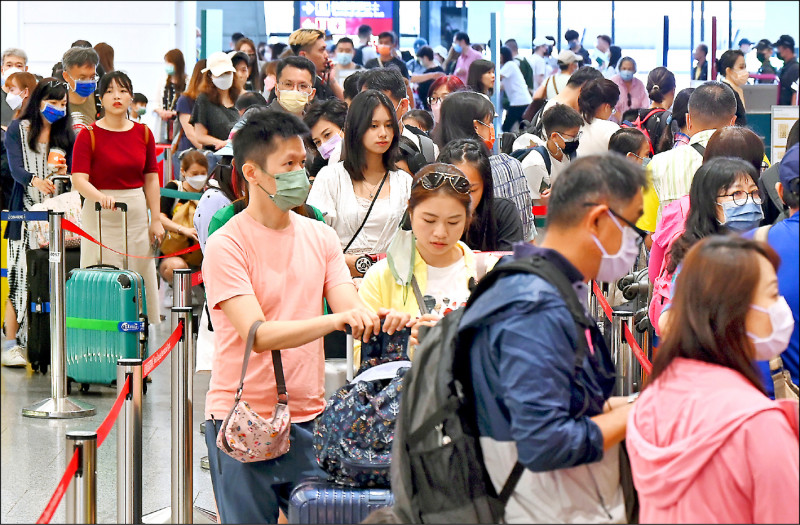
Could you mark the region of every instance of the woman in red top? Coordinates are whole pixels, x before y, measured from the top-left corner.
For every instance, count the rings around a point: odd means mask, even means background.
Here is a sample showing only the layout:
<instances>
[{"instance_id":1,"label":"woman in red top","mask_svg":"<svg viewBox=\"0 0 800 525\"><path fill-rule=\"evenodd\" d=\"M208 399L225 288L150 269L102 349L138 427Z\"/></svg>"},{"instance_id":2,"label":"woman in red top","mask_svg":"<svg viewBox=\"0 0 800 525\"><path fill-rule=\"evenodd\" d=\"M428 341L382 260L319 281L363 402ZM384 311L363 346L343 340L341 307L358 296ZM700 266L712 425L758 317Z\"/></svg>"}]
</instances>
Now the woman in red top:
<instances>
[{"instance_id":1,"label":"woman in red top","mask_svg":"<svg viewBox=\"0 0 800 525\"><path fill-rule=\"evenodd\" d=\"M164 228L160 221L160 187L155 156L155 143L153 135L146 126L128 120L127 116L133 93L131 79L120 70L102 76L99 90L104 116L91 127L81 130L76 140L73 152L73 185L85 199L82 211L82 227L91 235L98 237L98 217L94 203L99 202L105 210L113 210L117 202L126 202L128 209L128 240L127 253L137 256L148 256L153 254L152 246L160 244L164 236ZM153 259L129 258L129 269L141 274L145 282L148 319L152 325L160 322L156 269ZM105 245L121 252L125 251L122 214L104 211L102 215L102 240ZM81 246L81 268L100 263L100 248L93 243L83 242ZM122 256L108 250L103 250L103 263L122 267ZM148 220L148 208L152 219Z\"/></svg>"}]
</instances>

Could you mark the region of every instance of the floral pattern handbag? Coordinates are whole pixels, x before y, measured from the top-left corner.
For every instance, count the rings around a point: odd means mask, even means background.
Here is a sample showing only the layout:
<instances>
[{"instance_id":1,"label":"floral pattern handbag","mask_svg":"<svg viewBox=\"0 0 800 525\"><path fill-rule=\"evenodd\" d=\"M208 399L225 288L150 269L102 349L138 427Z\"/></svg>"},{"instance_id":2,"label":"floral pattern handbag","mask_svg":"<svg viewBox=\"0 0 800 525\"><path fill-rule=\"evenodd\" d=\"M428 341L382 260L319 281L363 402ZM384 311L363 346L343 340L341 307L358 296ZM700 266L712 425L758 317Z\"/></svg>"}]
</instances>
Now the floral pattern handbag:
<instances>
[{"instance_id":1,"label":"floral pattern handbag","mask_svg":"<svg viewBox=\"0 0 800 525\"><path fill-rule=\"evenodd\" d=\"M218 448L233 458L243 463L270 460L281 456L289 451L291 420L288 404L288 397L282 365L280 350L272 350L272 358L278 393L278 400L271 419L266 419L253 410L246 401L241 400L245 376L257 329L264 321L255 321L251 327L248 336L244 356L241 379L235 398L234 405L222 425L216 441Z\"/></svg>"}]
</instances>

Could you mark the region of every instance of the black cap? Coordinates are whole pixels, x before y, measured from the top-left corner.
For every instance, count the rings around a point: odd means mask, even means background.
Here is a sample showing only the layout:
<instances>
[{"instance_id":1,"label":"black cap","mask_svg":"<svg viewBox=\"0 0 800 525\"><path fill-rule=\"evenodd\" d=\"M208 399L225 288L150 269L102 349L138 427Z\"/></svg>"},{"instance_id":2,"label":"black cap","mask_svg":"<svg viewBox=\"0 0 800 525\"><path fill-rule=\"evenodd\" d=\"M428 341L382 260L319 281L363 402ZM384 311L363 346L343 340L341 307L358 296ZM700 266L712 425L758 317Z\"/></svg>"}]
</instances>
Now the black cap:
<instances>
[{"instance_id":1,"label":"black cap","mask_svg":"<svg viewBox=\"0 0 800 525\"><path fill-rule=\"evenodd\" d=\"M738 46L747 45L751 45L754 43L749 40L750 39L744 38L738 42Z\"/></svg>"},{"instance_id":2,"label":"black cap","mask_svg":"<svg viewBox=\"0 0 800 525\"><path fill-rule=\"evenodd\" d=\"M793 49L795 48L795 42L793 38L789 35L783 34L779 38L774 44L775 47L787 47Z\"/></svg>"},{"instance_id":3,"label":"black cap","mask_svg":"<svg viewBox=\"0 0 800 525\"><path fill-rule=\"evenodd\" d=\"M766 49L774 47L773 46L773 44L767 39L761 39L756 45L756 49L758 50L762 50Z\"/></svg>"}]
</instances>

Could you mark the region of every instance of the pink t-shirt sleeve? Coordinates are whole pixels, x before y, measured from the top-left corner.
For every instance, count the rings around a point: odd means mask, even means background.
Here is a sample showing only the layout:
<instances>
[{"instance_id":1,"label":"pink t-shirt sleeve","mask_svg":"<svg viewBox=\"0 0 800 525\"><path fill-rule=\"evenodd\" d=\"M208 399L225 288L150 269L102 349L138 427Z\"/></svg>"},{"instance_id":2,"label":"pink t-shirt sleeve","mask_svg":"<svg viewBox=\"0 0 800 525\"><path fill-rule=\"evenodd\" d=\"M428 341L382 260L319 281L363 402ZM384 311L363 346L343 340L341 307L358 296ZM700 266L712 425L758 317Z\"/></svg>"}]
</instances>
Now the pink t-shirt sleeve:
<instances>
[{"instance_id":1,"label":"pink t-shirt sleeve","mask_svg":"<svg viewBox=\"0 0 800 525\"><path fill-rule=\"evenodd\" d=\"M92 157L91 142L89 131L84 128L82 128L78 133L73 146L72 157L72 173L83 173L90 174Z\"/></svg>"},{"instance_id":2,"label":"pink t-shirt sleeve","mask_svg":"<svg viewBox=\"0 0 800 525\"><path fill-rule=\"evenodd\" d=\"M247 271L245 253L237 242L224 232L218 232L213 236L209 237L203 262L203 272L208 304L212 309L218 308L219 303L234 297L244 295L255 295L251 280Z\"/></svg>"},{"instance_id":3,"label":"pink t-shirt sleeve","mask_svg":"<svg viewBox=\"0 0 800 525\"><path fill-rule=\"evenodd\" d=\"M324 234L324 240L327 253L327 263L324 288L324 293L327 294L330 290L339 285L346 283L353 283L348 266L347 266L338 236L332 228L326 226Z\"/></svg>"},{"instance_id":4,"label":"pink t-shirt sleeve","mask_svg":"<svg viewBox=\"0 0 800 525\"><path fill-rule=\"evenodd\" d=\"M800 491L800 453L798 449L798 435L787 420L786 416L775 410L769 410L755 416L743 425L747 453L743 455L747 460L752 479L751 489L753 514L752 518L754 523L800 523L800 501L797 496Z\"/></svg>"}]
</instances>

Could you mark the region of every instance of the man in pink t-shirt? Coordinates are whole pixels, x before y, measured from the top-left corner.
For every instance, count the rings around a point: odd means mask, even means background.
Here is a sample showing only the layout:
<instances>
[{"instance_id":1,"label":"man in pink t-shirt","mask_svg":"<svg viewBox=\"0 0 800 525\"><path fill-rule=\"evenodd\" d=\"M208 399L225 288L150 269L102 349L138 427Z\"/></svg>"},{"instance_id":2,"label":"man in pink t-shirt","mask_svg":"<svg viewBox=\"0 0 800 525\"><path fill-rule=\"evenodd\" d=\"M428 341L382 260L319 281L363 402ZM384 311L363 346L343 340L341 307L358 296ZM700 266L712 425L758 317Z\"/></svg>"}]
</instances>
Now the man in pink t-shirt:
<instances>
[{"instance_id":1,"label":"man in pink t-shirt","mask_svg":"<svg viewBox=\"0 0 800 525\"><path fill-rule=\"evenodd\" d=\"M476 60L482 58L482 54L471 47L470 42L470 38L466 32L458 32L454 35L453 46L456 52L461 54L457 60L454 75L460 79L467 86L468 74L470 65Z\"/></svg>"},{"instance_id":2,"label":"man in pink t-shirt","mask_svg":"<svg viewBox=\"0 0 800 525\"><path fill-rule=\"evenodd\" d=\"M310 131L295 115L265 109L251 114L233 139L235 163L249 186L249 205L208 239L204 256L203 271L215 340L212 373L206 400L206 436L213 487L221 523L277 523L280 506L286 513L290 492L303 478L326 475L318 468L312 443L313 421L325 408L323 335L350 325L355 337L367 337L381 331L380 318L385 318L383 329L390 333L408 324L410 315L382 309L377 315L364 304L356 292L335 231L322 222L309 219L289 211L305 202L309 186L304 166L306 155L302 137ZM257 331L246 374L242 398L262 417L271 418L277 399L277 388L270 350L280 348L292 422L289 453L268 461L241 463L217 448L216 441L223 420L232 408L241 373L248 331L255 321L264 321ZM324 297L334 314L321 316Z\"/></svg>"}]
</instances>

